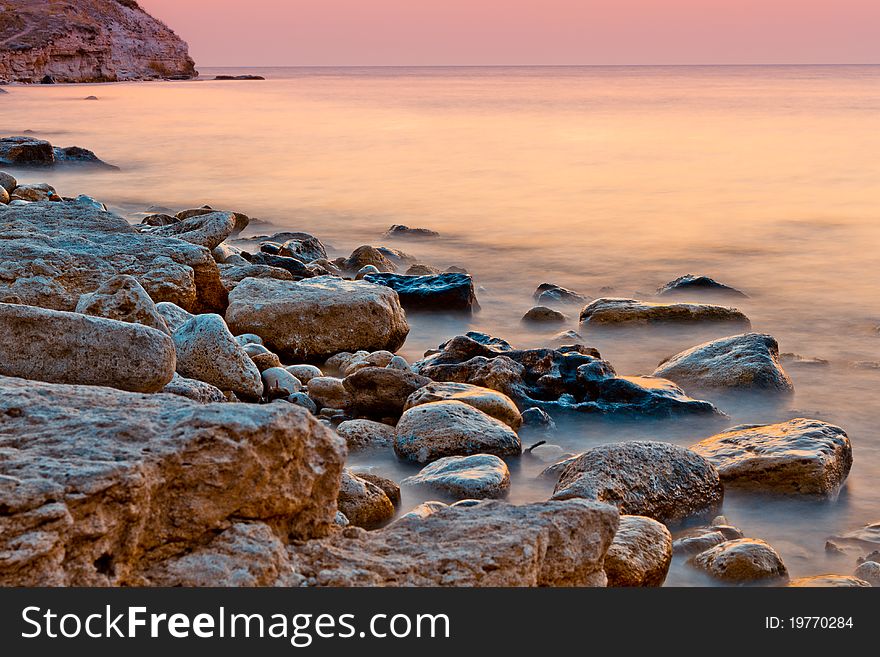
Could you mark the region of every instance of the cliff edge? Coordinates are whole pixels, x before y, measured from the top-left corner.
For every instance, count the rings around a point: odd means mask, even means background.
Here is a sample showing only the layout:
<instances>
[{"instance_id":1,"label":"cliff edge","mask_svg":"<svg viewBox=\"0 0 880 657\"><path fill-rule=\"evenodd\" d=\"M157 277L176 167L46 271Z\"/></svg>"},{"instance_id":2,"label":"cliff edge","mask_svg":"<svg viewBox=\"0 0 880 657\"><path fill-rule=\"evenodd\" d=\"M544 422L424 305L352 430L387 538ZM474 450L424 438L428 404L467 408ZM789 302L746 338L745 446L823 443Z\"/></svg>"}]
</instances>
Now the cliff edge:
<instances>
[{"instance_id":1,"label":"cliff edge","mask_svg":"<svg viewBox=\"0 0 880 657\"><path fill-rule=\"evenodd\" d=\"M144 11L135 0L0 0L0 79L9 82L38 82L47 76L58 82L98 82L198 76L193 60L189 57L187 44L167 26Z\"/></svg>"}]
</instances>

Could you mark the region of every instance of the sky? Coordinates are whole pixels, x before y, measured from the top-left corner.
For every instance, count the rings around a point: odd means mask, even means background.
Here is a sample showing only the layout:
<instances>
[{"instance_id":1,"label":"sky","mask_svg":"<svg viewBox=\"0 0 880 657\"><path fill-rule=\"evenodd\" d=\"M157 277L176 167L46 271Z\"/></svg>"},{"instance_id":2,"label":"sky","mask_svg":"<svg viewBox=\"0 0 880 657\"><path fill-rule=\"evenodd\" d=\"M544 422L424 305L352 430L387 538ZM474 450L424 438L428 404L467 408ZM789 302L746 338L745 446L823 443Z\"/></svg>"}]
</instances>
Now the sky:
<instances>
[{"instance_id":1,"label":"sky","mask_svg":"<svg viewBox=\"0 0 880 657\"><path fill-rule=\"evenodd\" d=\"M200 66L343 65L448 65L659 64L880 63L880 0L148 0L138 0L145 9L166 22L189 43L192 56Z\"/></svg>"}]
</instances>

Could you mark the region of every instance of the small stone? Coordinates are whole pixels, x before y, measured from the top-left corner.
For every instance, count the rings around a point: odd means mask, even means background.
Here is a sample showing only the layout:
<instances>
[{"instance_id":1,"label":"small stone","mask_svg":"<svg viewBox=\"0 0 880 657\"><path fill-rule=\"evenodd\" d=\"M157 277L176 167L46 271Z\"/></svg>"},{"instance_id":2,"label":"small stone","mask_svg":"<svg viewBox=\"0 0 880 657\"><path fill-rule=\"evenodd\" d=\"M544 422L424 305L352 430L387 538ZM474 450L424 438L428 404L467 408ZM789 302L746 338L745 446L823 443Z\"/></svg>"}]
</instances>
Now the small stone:
<instances>
[{"instance_id":1,"label":"small stone","mask_svg":"<svg viewBox=\"0 0 880 657\"><path fill-rule=\"evenodd\" d=\"M340 408L347 408L350 403L348 393L343 384L343 380L335 377L315 377L309 381L307 392L309 396L319 407Z\"/></svg>"},{"instance_id":2,"label":"small stone","mask_svg":"<svg viewBox=\"0 0 880 657\"><path fill-rule=\"evenodd\" d=\"M261 374L265 396L274 399L285 398L295 393L300 392L302 385L299 380L285 369L281 367L273 367L265 370Z\"/></svg>"},{"instance_id":3,"label":"small stone","mask_svg":"<svg viewBox=\"0 0 880 657\"><path fill-rule=\"evenodd\" d=\"M212 250L218 246L230 236L235 228L235 216L228 212L210 212L205 214L189 217L179 222L163 226L158 226L150 231L150 235L169 237L174 237Z\"/></svg>"},{"instance_id":4,"label":"small stone","mask_svg":"<svg viewBox=\"0 0 880 657\"><path fill-rule=\"evenodd\" d=\"M350 449L386 449L393 446L396 434L395 427L375 421L363 419L343 421L336 429L337 433L345 440Z\"/></svg>"},{"instance_id":5,"label":"small stone","mask_svg":"<svg viewBox=\"0 0 880 657\"><path fill-rule=\"evenodd\" d=\"M624 515L620 517L618 530L605 557L605 569L609 587L660 587L665 580L673 557L673 544L671 534L663 524L647 517Z\"/></svg>"},{"instance_id":6,"label":"small stone","mask_svg":"<svg viewBox=\"0 0 880 657\"><path fill-rule=\"evenodd\" d=\"M733 582L747 582L788 578L787 570L778 553L767 543L758 539L744 538L719 544L697 555L693 561L694 566L721 580Z\"/></svg>"},{"instance_id":7,"label":"small stone","mask_svg":"<svg viewBox=\"0 0 880 657\"><path fill-rule=\"evenodd\" d=\"M589 301L587 297L557 285L550 283L544 283L538 286L533 296L534 299L543 304L561 304L582 305Z\"/></svg>"},{"instance_id":8,"label":"small stone","mask_svg":"<svg viewBox=\"0 0 880 657\"><path fill-rule=\"evenodd\" d=\"M545 306L535 306L528 311L522 318L522 322L541 323L558 323L567 321L568 318L562 313Z\"/></svg>"},{"instance_id":9,"label":"small stone","mask_svg":"<svg viewBox=\"0 0 880 657\"><path fill-rule=\"evenodd\" d=\"M746 294L732 287L722 284L707 276L703 275L686 274L666 284L657 290L657 296L692 295L700 293L710 295L744 298L748 298Z\"/></svg>"},{"instance_id":10,"label":"small stone","mask_svg":"<svg viewBox=\"0 0 880 657\"><path fill-rule=\"evenodd\" d=\"M395 512L392 502L381 488L355 475L346 468L343 472L337 503L340 510L348 519L352 525L369 529L382 525L393 517Z\"/></svg>"},{"instance_id":11,"label":"small stone","mask_svg":"<svg viewBox=\"0 0 880 657\"><path fill-rule=\"evenodd\" d=\"M257 335L250 333L234 336L237 342L244 347L249 344L263 345L263 341L261 337Z\"/></svg>"},{"instance_id":12,"label":"small stone","mask_svg":"<svg viewBox=\"0 0 880 657\"><path fill-rule=\"evenodd\" d=\"M368 275L380 273L378 268L373 265L366 265L359 270L356 274L355 279L360 280L364 279Z\"/></svg>"},{"instance_id":13,"label":"small stone","mask_svg":"<svg viewBox=\"0 0 880 657\"><path fill-rule=\"evenodd\" d=\"M16 178L10 174L6 172L0 171L0 185L9 195L13 192L18 185Z\"/></svg>"},{"instance_id":14,"label":"small stone","mask_svg":"<svg viewBox=\"0 0 880 657\"><path fill-rule=\"evenodd\" d=\"M418 505L408 512L400 516L395 523L403 523L423 520L435 513L450 506L448 504L438 501L427 501Z\"/></svg>"},{"instance_id":15,"label":"small stone","mask_svg":"<svg viewBox=\"0 0 880 657\"><path fill-rule=\"evenodd\" d=\"M360 478L379 487L387 495L396 509L401 504L401 492L400 487L397 483L390 479L385 477L368 472L358 472L354 473Z\"/></svg>"},{"instance_id":16,"label":"small stone","mask_svg":"<svg viewBox=\"0 0 880 657\"><path fill-rule=\"evenodd\" d=\"M455 456L438 459L425 467L416 475L404 479L401 483L406 486L430 488L455 499L474 499L499 498L506 495L510 487L510 474L506 464L497 456L486 454L479 454L465 457Z\"/></svg>"},{"instance_id":17,"label":"small stone","mask_svg":"<svg viewBox=\"0 0 880 657\"><path fill-rule=\"evenodd\" d=\"M288 397L287 401L291 403L307 409L311 414L317 414L318 412L317 406L308 395L302 392L297 392Z\"/></svg>"},{"instance_id":18,"label":"small stone","mask_svg":"<svg viewBox=\"0 0 880 657\"><path fill-rule=\"evenodd\" d=\"M369 367L358 370L344 379L343 384L350 401L350 406L354 413L371 417L389 417L398 418L402 413L410 395L432 381L427 378L414 373L408 368L404 370L392 369L385 367Z\"/></svg>"},{"instance_id":19,"label":"small stone","mask_svg":"<svg viewBox=\"0 0 880 657\"><path fill-rule=\"evenodd\" d=\"M403 357L395 355L391 360L386 367L389 369L393 369L403 371L412 371L408 363Z\"/></svg>"},{"instance_id":20,"label":"small stone","mask_svg":"<svg viewBox=\"0 0 880 657\"><path fill-rule=\"evenodd\" d=\"M214 386L204 382L183 377L175 373L171 382L164 387L161 392L181 396L202 403L221 403L228 402L223 392Z\"/></svg>"},{"instance_id":21,"label":"small stone","mask_svg":"<svg viewBox=\"0 0 880 657\"><path fill-rule=\"evenodd\" d=\"M271 352L264 345L253 343L247 343L242 347L257 367L261 373L268 369L281 367L281 362L277 355Z\"/></svg>"},{"instance_id":22,"label":"small stone","mask_svg":"<svg viewBox=\"0 0 880 657\"><path fill-rule=\"evenodd\" d=\"M482 387L464 383L444 382L431 382L427 380L423 386L413 392L406 401L405 410L424 404L440 401L458 401L469 405L506 424L515 431L521 427L522 419L518 409L512 400L501 392Z\"/></svg>"},{"instance_id":23,"label":"small stone","mask_svg":"<svg viewBox=\"0 0 880 657\"><path fill-rule=\"evenodd\" d=\"M289 372L302 382L304 385L308 385L311 380L315 378L324 376L322 371L317 367L313 365L303 364L286 366L287 371Z\"/></svg>"}]
</instances>

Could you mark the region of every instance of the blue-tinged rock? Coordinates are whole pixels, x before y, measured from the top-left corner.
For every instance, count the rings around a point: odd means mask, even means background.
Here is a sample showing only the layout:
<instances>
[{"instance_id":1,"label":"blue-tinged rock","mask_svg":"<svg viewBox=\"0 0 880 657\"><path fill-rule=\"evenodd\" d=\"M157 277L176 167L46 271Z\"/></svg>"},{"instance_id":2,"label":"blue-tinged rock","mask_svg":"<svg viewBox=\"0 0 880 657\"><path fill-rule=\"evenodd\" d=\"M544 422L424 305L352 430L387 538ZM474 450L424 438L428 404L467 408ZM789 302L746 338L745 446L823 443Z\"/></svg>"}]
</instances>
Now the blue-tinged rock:
<instances>
[{"instance_id":1,"label":"blue-tinged rock","mask_svg":"<svg viewBox=\"0 0 880 657\"><path fill-rule=\"evenodd\" d=\"M408 310L470 312L478 311L480 307L476 298L472 277L466 274L448 273L426 276L413 276L385 273L365 275L364 280L373 283L389 287L396 291L404 308Z\"/></svg>"}]
</instances>

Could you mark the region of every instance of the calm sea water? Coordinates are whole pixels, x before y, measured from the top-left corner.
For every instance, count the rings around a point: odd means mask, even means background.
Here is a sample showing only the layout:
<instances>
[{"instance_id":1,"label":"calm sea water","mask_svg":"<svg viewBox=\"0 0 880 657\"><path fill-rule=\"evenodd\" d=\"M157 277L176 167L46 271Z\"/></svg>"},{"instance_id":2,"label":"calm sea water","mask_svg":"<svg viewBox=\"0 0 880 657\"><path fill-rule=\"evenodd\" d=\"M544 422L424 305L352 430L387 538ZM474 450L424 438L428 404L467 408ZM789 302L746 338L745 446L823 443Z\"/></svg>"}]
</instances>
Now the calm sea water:
<instances>
[{"instance_id":1,"label":"calm sea water","mask_svg":"<svg viewBox=\"0 0 880 657\"><path fill-rule=\"evenodd\" d=\"M775 335L783 350L830 360L828 368L791 368L798 394L781 408L715 400L737 423L782 420L803 414L843 425L853 441L856 463L838 500L823 502L755 497L728 492L724 512L732 523L777 547L794 576L853 571L855 556L831 557L824 551L825 537L880 519L880 431L878 427L880 370L852 367L857 361L880 361L880 290L877 285L880 232L880 67L578 67L572 68L306 69L228 70L266 75L267 82L190 82L12 88L0 100L0 132L13 135L29 129L59 145L82 145L123 168L120 173L68 170L22 175L24 180L49 180L65 195L90 194L129 214L154 204L179 208L209 203L321 237L339 256L364 243L382 244L382 233L395 222L438 230L443 238L433 242L393 244L436 266L462 265L475 274L483 311L471 320L412 318L413 330L403 352L409 359L464 330L484 330L522 347L545 345L558 328L534 331L519 324L537 284L548 280L593 296L641 296L685 272L704 273L749 292L751 298L737 305L751 317L755 329ZM662 358L713 336L712 332L648 332L585 337L624 374L650 373ZM711 428L651 423L617 425L566 424L553 441L574 452L613 439L660 439L687 445L713 432ZM514 469L513 502L547 499L551 488L533 479L540 466L524 460ZM353 462L399 479L413 471L387 456L353 456ZM676 561L669 584L709 583ZM566 327L577 329L575 308ZM405 507L420 500L407 494ZM222 71L202 70L205 79Z\"/></svg>"}]
</instances>

